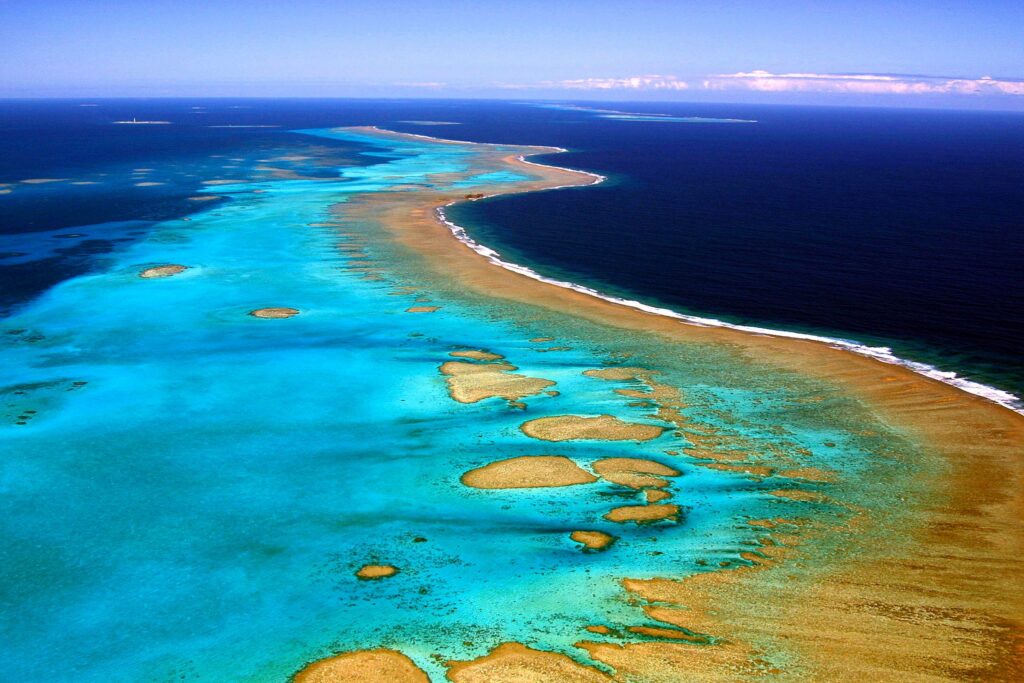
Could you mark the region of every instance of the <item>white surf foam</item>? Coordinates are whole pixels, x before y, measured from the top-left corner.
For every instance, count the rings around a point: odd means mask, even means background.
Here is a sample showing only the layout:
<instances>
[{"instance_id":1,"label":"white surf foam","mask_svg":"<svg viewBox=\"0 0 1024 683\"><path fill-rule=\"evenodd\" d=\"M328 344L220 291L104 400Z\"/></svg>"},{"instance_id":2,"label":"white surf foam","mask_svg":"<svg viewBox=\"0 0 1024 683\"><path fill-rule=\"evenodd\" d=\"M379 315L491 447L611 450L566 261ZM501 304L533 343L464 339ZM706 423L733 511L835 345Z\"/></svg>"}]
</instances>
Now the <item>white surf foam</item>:
<instances>
[{"instance_id":1,"label":"white surf foam","mask_svg":"<svg viewBox=\"0 0 1024 683\"><path fill-rule=\"evenodd\" d=\"M887 363L902 366L928 378L948 384L968 393L982 397L1024 415L1024 401L1012 393L965 378L952 371L946 371L926 363L899 358L889 347L871 346L852 340L754 326L734 324L712 318L682 314L676 311L606 294L586 286L547 277L528 267L505 260L497 251L472 239L463 228L448 219L445 212L447 206L464 201L474 201L496 195L486 195L469 199L457 199L436 209L437 218L445 224L457 239L496 266L548 284L579 292L608 302L698 326L727 328L754 334L809 340L863 355ZM374 126L364 127L382 133L425 139L444 143L481 145L496 147L529 147L535 151L529 155L568 152L565 148L550 146L518 145L473 142L448 139L426 135L391 131ZM585 175L593 179L588 184L568 184L545 189L549 190L594 185L607 180L605 176L588 171L529 161L522 154L516 158L524 164L546 168L565 170Z\"/></svg>"},{"instance_id":2,"label":"white surf foam","mask_svg":"<svg viewBox=\"0 0 1024 683\"><path fill-rule=\"evenodd\" d=\"M549 278L528 267L505 260L497 251L472 239L463 227L451 222L444 211L446 207L462 201L474 201L495 195L487 195L470 200L456 200L436 209L437 216L449 229L458 240L495 265L545 283L585 294L608 302L699 326L728 328L749 333L814 341L870 357L883 362L901 366L927 377L953 386L961 390L987 399L1024 415L1024 402L1017 396L1009 392L962 377L951 371L946 371L926 363L900 358L889 347L871 346L852 340L754 326L734 324L716 319L683 314L673 310L649 305L638 301L612 296L576 283ZM550 168L560 168L584 174L594 178L587 186L606 181L605 176L590 172L527 161L522 155L519 160L525 164ZM585 185L564 185L550 188L577 187Z\"/></svg>"}]
</instances>

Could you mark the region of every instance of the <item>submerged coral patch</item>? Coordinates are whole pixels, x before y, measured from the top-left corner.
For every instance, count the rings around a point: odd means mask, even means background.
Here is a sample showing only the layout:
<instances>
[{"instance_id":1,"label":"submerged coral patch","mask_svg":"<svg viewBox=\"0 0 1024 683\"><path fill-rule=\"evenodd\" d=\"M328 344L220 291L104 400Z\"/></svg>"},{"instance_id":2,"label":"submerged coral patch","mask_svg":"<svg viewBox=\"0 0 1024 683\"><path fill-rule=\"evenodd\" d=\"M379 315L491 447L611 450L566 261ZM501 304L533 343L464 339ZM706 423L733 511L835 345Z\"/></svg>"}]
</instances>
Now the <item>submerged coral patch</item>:
<instances>
[{"instance_id":1,"label":"submerged coral patch","mask_svg":"<svg viewBox=\"0 0 1024 683\"><path fill-rule=\"evenodd\" d=\"M556 442L571 440L642 441L654 440L665 431L664 427L654 425L624 421L614 416L605 414L598 416L587 416L569 415L540 418L523 423L520 428L526 435L537 439Z\"/></svg>"},{"instance_id":2,"label":"submerged coral patch","mask_svg":"<svg viewBox=\"0 0 1024 683\"><path fill-rule=\"evenodd\" d=\"M148 268L140 272L139 276L146 279L155 278L163 278L172 276L184 272L188 267L176 264L167 264Z\"/></svg>"},{"instance_id":3,"label":"submerged coral patch","mask_svg":"<svg viewBox=\"0 0 1024 683\"><path fill-rule=\"evenodd\" d=\"M248 314L254 317L268 319L278 319L289 318L297 315L301 312L297 309L288 307L270 307L253 310Z\"/></svg>"}]
</instances>

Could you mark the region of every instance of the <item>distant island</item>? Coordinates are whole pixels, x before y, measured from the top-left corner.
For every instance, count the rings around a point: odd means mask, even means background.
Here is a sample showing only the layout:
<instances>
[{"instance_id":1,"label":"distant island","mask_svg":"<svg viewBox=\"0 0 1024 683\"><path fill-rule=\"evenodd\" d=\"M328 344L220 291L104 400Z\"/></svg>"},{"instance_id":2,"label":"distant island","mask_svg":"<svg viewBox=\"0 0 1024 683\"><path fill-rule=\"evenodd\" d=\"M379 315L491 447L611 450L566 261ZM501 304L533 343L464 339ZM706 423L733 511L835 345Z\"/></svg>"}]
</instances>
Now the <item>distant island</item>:
<instances>
[{"instance_id":1,"label":"distant island","mask_svg":"<svg viewBox=\"0 0 1024 683\"><path fill-rule=\"evenodd\" d=\"M133 117L131 120L123 120L113 121L112 124L131 125L164 125L171 124L171 121L163 120L139 120Z\"/></svg>"}]
</instances>

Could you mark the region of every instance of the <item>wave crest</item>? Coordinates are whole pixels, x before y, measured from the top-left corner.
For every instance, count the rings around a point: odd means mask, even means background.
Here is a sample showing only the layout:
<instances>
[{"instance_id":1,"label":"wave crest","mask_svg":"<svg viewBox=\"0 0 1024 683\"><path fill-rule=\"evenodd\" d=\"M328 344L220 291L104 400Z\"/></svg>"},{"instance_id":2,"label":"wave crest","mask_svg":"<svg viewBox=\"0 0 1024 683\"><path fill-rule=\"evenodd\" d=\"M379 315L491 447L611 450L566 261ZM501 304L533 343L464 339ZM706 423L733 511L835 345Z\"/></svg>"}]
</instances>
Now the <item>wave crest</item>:
<instances>
[{"instance_id":1,"label":"wave crest","mask_svg":"<svg viewBox=\"0 0 1024 683\"><path fill-rule=\"evenodd\" d=\"M968 393L982 397L1024 415L1024 402L1012 393L974 381L926 363L900 358L888 347L867 345L853 340L753 326L735 324L713 318L688 315L669 309L650 305L642 302L608 295L590 287L547 277L528 267L504 260L496 250L473 240L464 228L448 219L445 210L450 205L464 201L474 201L495 195L487 195L471 200L455 200L435 209L438 219L447 226L455 238L496 266L545 283L582 293L608 302L699 326L727 328L749 333L815 341L891 364L902 366L916 373L955 387ZM566 168L595 178L589 185L603 182L606 178L598 174ZM524 163L537 166L551 166L528 161L520 155L519 160ZM555 189L580 185L565 185L548 189Z\"/></svg>"}]
</instances>

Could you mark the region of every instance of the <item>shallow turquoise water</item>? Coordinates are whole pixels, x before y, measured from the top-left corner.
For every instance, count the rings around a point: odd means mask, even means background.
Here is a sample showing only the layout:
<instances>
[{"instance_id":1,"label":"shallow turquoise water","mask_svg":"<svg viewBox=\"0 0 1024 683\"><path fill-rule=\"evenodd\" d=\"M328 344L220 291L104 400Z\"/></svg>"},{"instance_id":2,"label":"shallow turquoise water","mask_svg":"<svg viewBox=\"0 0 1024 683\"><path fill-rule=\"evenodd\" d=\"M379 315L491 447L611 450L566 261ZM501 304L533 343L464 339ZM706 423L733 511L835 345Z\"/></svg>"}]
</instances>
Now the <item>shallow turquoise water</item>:
<instances>
[{"instance_id":1,"label":"shallow turquoise water","mask_svg":"<svg viewBox=\"0 0 1024 683\"><path fill-rule=\"evenodd\" d=\"M0 379L5 420L0 429L5 454L0 465L0 665L12 680L90 681L189 680L284 680L304 663L339 651L384 645L404 650L439 681L443 671L435 659L476 656L509 639L571 653L587 624L638 625L650 622L620 589L621 577L682 576L749 551L758 536L743 519L785 514L800 505L765 495L774 485L693 466L664 452L687 444L672 432L644 445L587 442L551 444L530 440L517 429L524 419L547 415L610 413L634 421L657 422L612 389L631 385L583 377L580 371L609 362L607 341L569 337L571 350L542 353L528 339L553 332L549 326L503 317L472 298L427 291L438 313L406 313L420 292L394 296L402 281L394 250L358 239L344 226L313 227L340 218L331 208L357 194L435 184L434 174L466 174L458 188L521 181L525 176L476 168L473 148L328 131L309 132L372 146L376 165L338 169L337 180L264 180L210 188L230 201L158 226L149 238L115 254L108 271L64 282L4 322ZM475 491L458 483L462 472L495 459L532 454L565 454L584 464L603 456L634 455L658 460L684 471L671 488L686 512L681 524L619 525L601 519L610 508L636 501L636 492L605 483L548 490ZM457 348L487 349L504 355L525 374L553 379L561 395L529 397L525 414L496 398L465 406L450 400L437 367ZM725 421L754 440L778 439L768 431L790 407L785 388L752 378L748 384L715 384L709 364L695 362L690 376L665 368L695 399L694 412ZM864 445L824 418L791 411L786 443L808 449L807 462L854 473L869 459ZM570 530L602 529L621 538L607 553L583 554L567 539ZM354 570L374 561L397 565L401 573L385 581L359 582ZM160 280L140 280L138 271L163 262L189 265L182 275ZM259 320L246 313L268 305L299 308L302 314L287 320ZM358 244L380 268L381 279L365 279L361 257L336 247Z\"/></svg>"}]
</instances>

